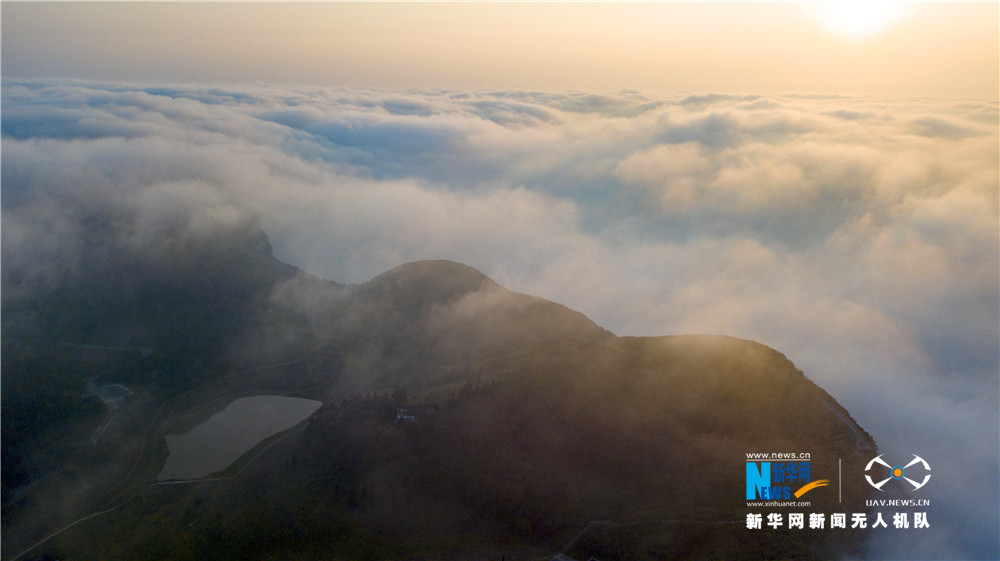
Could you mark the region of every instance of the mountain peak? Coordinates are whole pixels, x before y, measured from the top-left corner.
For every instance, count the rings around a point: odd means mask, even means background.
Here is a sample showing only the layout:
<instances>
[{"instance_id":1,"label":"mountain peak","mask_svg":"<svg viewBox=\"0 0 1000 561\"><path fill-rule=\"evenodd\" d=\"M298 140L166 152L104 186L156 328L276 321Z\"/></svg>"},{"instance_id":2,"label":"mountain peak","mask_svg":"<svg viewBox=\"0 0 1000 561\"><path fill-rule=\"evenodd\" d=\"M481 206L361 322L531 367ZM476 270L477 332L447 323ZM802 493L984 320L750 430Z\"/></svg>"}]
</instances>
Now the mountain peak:
<instances>
[{"instance_id":1,"label":"mountain peak","mask_svg":"<svg viewBox=\"0 0 1000 561\"><path fill-rule=\"evenodd\" d=\"M463 275L484 278L489 278L480 271L470 266L454 261L443 259L436 259L432 260L422 260L401 264L374 278L386 277L417 276Z\"/></svg>"},{"instance_id":2,"label":"mountain peak","mask_svg":"<svg viewBox=\"0 0 1000 561\"><path fill-rule=\"evenodd\" d=\"M369 294L380 294L393 293L400 296L416 296L433 301L447 301L465 294L487 288L492 288L499 285L476 269L459 263L447 260L425 260L400 265L370 280L362 285L362 289Z\"/></svg>"}]
</instances>

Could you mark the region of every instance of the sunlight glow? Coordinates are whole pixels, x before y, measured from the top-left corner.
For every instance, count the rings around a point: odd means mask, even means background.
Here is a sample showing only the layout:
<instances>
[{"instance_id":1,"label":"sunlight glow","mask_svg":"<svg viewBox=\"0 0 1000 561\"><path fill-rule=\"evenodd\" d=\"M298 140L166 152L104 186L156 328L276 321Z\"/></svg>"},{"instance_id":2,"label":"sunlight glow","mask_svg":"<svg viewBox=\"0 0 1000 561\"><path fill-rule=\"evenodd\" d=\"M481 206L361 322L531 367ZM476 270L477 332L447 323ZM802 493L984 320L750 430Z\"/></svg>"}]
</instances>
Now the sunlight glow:
<instances>
[{"instance_id":1,"label":"sunlight glow","mask_svg":"<svg viewBox=\"0 0 1000 561\"><path fill-rule=\"evenodd\" d=\"M900 3L859 0L842 0L824 4L822 18L826 26L836 33L853 37L863 37L873 35L888 28L900 17Z\"/></svg>"}]
</instances>

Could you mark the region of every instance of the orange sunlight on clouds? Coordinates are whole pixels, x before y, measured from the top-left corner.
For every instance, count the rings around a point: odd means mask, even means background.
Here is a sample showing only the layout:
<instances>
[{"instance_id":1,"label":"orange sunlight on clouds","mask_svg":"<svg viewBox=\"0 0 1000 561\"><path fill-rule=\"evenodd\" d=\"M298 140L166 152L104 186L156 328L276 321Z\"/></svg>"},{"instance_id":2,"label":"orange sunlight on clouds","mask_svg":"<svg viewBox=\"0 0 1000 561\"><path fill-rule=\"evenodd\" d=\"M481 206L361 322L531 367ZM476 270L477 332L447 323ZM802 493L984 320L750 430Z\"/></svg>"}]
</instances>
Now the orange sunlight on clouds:
<instances>
[{"instance_id":1,"label":"orange sunlight on clouds","mask_svg":"<svg viewBox=\"0 0 1000 561\"><path fill-rule=\"evenodd\" d=\"M861 7L824 12L815 5L775 3L755 4L689 3L599 4L443 3L145 4L3 3L3 67L5 76L243 83L259 82L395 88L418 87L497 88L676 91L771 92L997 96L998 37L996 4L913 4L904 11L867 2Z\"/></svg>"}]
</instances>

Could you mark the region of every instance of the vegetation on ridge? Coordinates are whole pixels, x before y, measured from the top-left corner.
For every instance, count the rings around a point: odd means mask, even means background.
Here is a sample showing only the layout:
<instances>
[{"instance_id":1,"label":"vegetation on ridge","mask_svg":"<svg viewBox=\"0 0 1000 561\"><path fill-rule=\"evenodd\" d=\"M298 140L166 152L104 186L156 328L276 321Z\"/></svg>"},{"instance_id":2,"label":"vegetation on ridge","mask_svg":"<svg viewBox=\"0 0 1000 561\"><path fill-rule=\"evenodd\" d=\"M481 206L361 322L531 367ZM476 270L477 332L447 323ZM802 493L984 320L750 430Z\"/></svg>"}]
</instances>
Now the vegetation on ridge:
<instances>
[{"instance_id":1,"label":"vegetation on ridge","mask_svg":"<svg viewBox=\"0 0 1000 561\"><path fill-rule=\"evenodd\" d=\"M572 555L602 559L823 558L850 550L854 531L824 534L746 531L743 469L747 451L811 452L814 479L833 475L838 459L855 464L874 443L833 400L776 351L758 343L721 336L616 337L577 312L551 302L508 291L474 269L442 260L400 266L359 286L338 285L296 271L272 258L269 245L250 235L245 244L226 245L201 262L212 281L148 281L149 292L126 294L119 306L54 326L45 333L4 339L4 499L39 481L43 483L4 510L5 557L102 508L108 512L64 531L31 554L49 551L77 558L335 559L537 557L567 548ZM173 419L211 403L253 393L278 393L322 400L325 404L305 425L269 442L265 452L217 481L186 485L150 486L164 455L160 437ZM101 404L79 392L88 373L127 384L135 393L99 446L83 440L102 419ZM866 488L846 481L841 504L830 487L810 491L811 512L863 511ZM35 306L43 318L60 316L54 299L13 300L16 319ZM103 349L94 344L117 327L142 326L142 330ZM70 488L77 490L63 511L38 514ZM146 315L137 312L156 301L176 303L171 313ZM38 456L58 460L73 468L49 473L39 469ZM401 408L417 422L395 423ZM75 346L53 345L90 333ZM24 431L10 442L8 426Z\"/></svg>"}]
</instances>

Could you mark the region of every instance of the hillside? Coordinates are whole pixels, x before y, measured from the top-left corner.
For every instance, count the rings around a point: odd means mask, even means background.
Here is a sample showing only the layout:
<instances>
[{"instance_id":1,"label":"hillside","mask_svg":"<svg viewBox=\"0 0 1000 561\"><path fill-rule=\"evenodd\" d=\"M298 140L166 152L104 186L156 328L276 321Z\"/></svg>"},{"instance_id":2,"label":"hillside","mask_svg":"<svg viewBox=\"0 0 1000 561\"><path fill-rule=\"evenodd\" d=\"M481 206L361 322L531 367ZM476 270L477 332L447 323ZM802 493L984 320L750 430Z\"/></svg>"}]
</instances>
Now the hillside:
<instances>
[{"instance_id":1,"label":"hillside","mask_svg":"<svg viewBox=\"0 0 1000 561\"><path fill-rule=\"evenodd\" d=\"M11 266L3 269L3 330L2 353L3 385L3 496L6 503L13 489L47 475L52 466L67 463L67 456L93 456L89 446L76 446L77 430L92 430L104 415L99 401L82 396L86 380L97 376L103 383L119 382L145 389L161 399L182 393L230 368L226 352L237 343L238 335L265 310L272 287L295 276L297 269L274 259L268 237L256 228L240 228L215 237L211 243L198 243L180 236L161 239L152 247L137 247L109 232L98 232L83 246L76 263L51 263L46 277L39 279Z\"/></svg>"},{"instance_id":2,"label":"hillside","mask_svg":"<svg viewBox=\"0 0 1000 561\"><path fill-rule=\"evenodd\" d=\"M580 558L637 559L742 557L823 558L848 551L854 536L849 530L820 541L797 533L753 534L744 527L745 453L765 451L810 452L815 478L834 475L839 458L853 467L875 444L835 401L778 352L758 343L723 336L617 337L579 313L552 302L509 291L473 268L446 260L405 264L360 285L341 285L311 276L275 260L263 235L248 229L235 239L179 261L169 269L142 268L142 290L70 289L5 301L18 318L32 310L43 326L10 334L5 313L4 364L4 501L19 497L4 510L4 556L9 558L48 534L90 513L107 510L98 523L83 522L31 551L80 558L334 559L536 557L563 549ZM251 454L217 483L151 486L166 453L161 436L238 395L289 394L324 401L304 427ZM79 393L85 378L95 372L134 391L98 445L83 441L105 415L100 402ZM845 481L842 504L827 488L810 492L813 511L862 510L867 490ZM116 266L113 287L130 286L136 266L124 256ZM39 514L72 487L75 497L61 512ZM401 408L417 422L394 423ZM47 472L45 460L73 467Z\"/></svg>"},{"instance_id":3,"label":"hillside","mask_svg":"<svg viewBox=\"0 0 1000 561\"><path fill-rule=\"evenodd\" d=\"M621 559L822 558L848 551L854 535L840 535L828 541L791 534L765 538L745 531L744 469L746 451L810 451L817 478L835 476L839 457L856 470L862 451L850 428L837 421L825 404L837 407L828 395L803 377L783 355L756 343L724 337L684 336L634 339L608 338L560 344L493 360L477 379L442 404L396 394L395 399L377 397L327 405L315 415L296 450L302 479L336 498L331 504L347 505L364 521L390 535L432 537L473 530L467 523L429 525L418 514L446 502L477 522L484 517L498 525L506 539L561 549L580 530L598 521L570 550L579 558ZM814 492L811 508L821 512L841 508L835 493ZM845 502L860 510L866 489L853 480L845 488ZM391 422L398 407L405 407L419 422L405 428Z\"/></svg>"}]
</instances>

